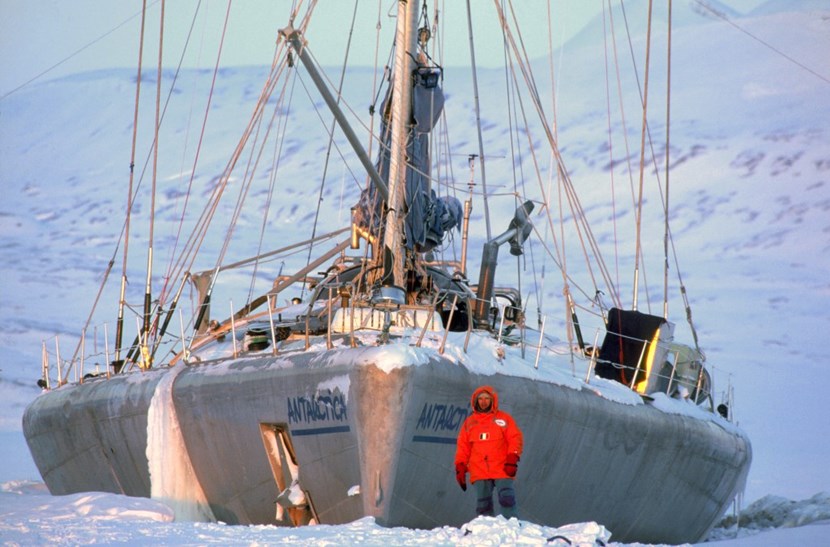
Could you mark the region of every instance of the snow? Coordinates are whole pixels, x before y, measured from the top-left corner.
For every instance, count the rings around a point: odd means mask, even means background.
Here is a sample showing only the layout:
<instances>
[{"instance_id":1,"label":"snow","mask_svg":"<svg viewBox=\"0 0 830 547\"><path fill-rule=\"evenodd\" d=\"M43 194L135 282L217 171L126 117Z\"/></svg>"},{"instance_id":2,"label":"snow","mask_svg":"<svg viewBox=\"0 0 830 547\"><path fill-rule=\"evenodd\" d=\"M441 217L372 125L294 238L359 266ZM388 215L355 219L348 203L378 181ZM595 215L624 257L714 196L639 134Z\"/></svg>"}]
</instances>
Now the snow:
<instances>
[{"instance_id":1,"label":"snow","mask_svg":"<svg viewBox=\"0 0 830 547\"><path fill-rule=\"evenodd\" d=\"M830 135L825 123L830 110L828 49L830 18L824 2L766 2L747 17L717 7L772 46L768 48L713 16L694 17L683 3L675 3L680 19L674 37L672 215L676 243L700 338L715 376L715 392L735 389L734 417L753 441L753 463L736 527L732 510L709 539L725 546L823 545L830 536L830 443L823 386L830 381L830 364L821 340L830 329ZM24 407L37 395L42 339L54 360L55 335L66 360L79 339L78 333L120 230L132 118L133 70L101 70L38 83L0 101L0 234L0 280L0 540L7 545L114 543L179 545L312 543L316 544L431 545L543 544L558 534L579 545L614 539L599 523L577 523L558 530L523 521L478 517L461 527L430 530L386 529L366 518L346 525L288 529L173 520L182 510L162 501L98 493L52 496L47 493L21 436L20 421ZM587 67L601 55L562 65L559 131L571 177L588 181L588 198L599 196L608 158L602 146L605 119L584 106L604 93ZM204 154L210 164L199 172L218 174L249 112L243 99L255 93L265 69L253 67L224 70L217 84L210 122L227 134L219 155ZM445 355L486 375L517 364L515 349L490 340L463 353L450 348ZM286 188L272 215L287 240L300 240L298 203L317 199L316 188ZM279 169L299 177L306 162L325 153L317 145L290 134L285 145L292 152ZM657 395L651 403L660 409L731 425L687 402ZM644 404L640 398L616 383L593 378L589 387L605 397L631 404ZM177 207L176 195L167 194L160 215L168 224L158 232L165 245L172 243ZM579 386L568 373L526 366L523 375ZM103 327L98 323L97 337L88 332L87 347L97 346L99 361L85 363L87 372L103 364ZM189 176L190 166L177 161L161 166L161 180ZM351 204L356 196L352 180L345 180L328 202ZM507 184L507 160L487 164L492 185ZM589 26L567 47L573 51L589 47L599 21ZM439 346L437 337L426 336L423 348L406 348L422 362ZM601 203L587 213L595 220L629 216ZM486 137L494 150L504 150L509 136L493 125ZM499 88L501 70L480 72L481 89ZM169 457L175 441L159 439L147 458ZM205 74L185 72L177 86L185 90L201 84ZM449 115L457 138L472 122L458 113ZM130 269L132 293L143 290L141 266ZM388 348L367 348L367 359L386 361ZM447 98L473 111L463 88ZM186 113L169 112L173 126L186 127ZM460 181L467 177L465 157L453 166ZM495 213L512 212L512 198L507 205L492 204ZM597 239L604 242L616 236L604 226ZM330 387L348 393L347 377ZM546 298L562 298L551 281ZM546 351L559 352L558 341L550 339ZM151 375L134 375L129 381L150 381ZM244 250L255 249L257 241L242 242ZM550 316L546 332L559 332ZM471 253L480 248L481 237L471 242ZM472 221L482 223L481 209L476 209ZM786 60L795 58L813 73ZM101 301L116 302L110 291ZM456 74L448 68L446 82Z\"/></svg>"},{"instance_id":2,"label":"snow","mask_svg":"<svg viewBox=\"0 0 830 547\"><path fill-rule=\"evenodd\" d=\"M42 483L27 481L8 481L0 488L0 537L5 545L37 545L126 544L202 545L211 544L238 545L304 544L325 545L467 545L471 546L532 545L622 545L614 542L612 533L597 523L577 523L557 528L541 526L525 521L500 517L478 517L457 528L449 527L426 530L380 527L369 517L339 526L320 525L297 528L284 528L269 526L228 526L220 523L174 521L175 513L170 507L156 500L101 493L85 493L62 496L51 496ZM824 494L799 503L774 497L764 498L746 508L741 515L741 530L723 528L714 530L710 540L715 545L726 547L767 547L785 545L821 545L830 531L830 495Z\"/></svg>"}]
</instances>

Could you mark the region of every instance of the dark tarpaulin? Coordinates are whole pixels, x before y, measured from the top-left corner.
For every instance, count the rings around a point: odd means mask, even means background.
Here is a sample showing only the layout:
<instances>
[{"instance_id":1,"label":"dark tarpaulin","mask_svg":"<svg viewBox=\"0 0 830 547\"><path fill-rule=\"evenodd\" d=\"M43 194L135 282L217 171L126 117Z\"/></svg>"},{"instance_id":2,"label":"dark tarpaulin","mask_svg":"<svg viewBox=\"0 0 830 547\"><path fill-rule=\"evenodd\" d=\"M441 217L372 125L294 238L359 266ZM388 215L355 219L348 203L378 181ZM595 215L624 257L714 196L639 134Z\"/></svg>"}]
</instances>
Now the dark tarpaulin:
<instances>
[{"instance_id":1,"label":"dark tarpaulin","mask_svg":"<svg viewBox=\"0 0 830 547\"><path fill-rule=\"evenodd\" d=\"M611 308L608 313L608 319L605 337L601 346L595 370L596 374L600 377L619 381L628 385L642 355L646 354L643 348L653 339L656 332L666 321L663 317L646 314L636 311Z\"/></svg>"}]
</instances>

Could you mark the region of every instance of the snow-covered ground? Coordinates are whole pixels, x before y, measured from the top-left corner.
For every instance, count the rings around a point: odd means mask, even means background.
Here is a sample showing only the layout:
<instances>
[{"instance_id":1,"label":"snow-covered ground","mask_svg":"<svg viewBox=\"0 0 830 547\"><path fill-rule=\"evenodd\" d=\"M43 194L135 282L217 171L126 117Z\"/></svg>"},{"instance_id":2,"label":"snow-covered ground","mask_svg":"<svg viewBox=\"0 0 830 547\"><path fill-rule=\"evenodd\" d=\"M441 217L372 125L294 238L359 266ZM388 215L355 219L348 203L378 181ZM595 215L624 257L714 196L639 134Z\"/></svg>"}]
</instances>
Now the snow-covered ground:
<instances>
[{"instance_id":1,"label":"snow-covered ground","mask_svg":"<svg viewBox=\"0 0 830 547\"><path fill-rule=\"evenodd\" d=\"M155 500L95 492L52 497L41 482L12 481L3 483L0 493L0 539L4 545L75 545L92 544L163 545L263 545L286 544L322 545L456 545L479 546L526 545L576 545L580 546L623 545L613 542L613 534L598 523L577 523L557 528L541 526L530 522L500 517L479 517L458 528L448 527L426 530L380 527L369 517L345 525L331 526L325 525L296 528L284 528L269 526L229 526L222 523L178 522L171 508ZM714 529L708 543L725 547L771 547L825 544L830 533L830 495L824 494L799 503L771 496L760 499L745 510L741 517L743 529L728 527Z\"/></svg>"},{"instance_id":2,"label":"snow-covered ground","mask_svg":"<svg viewBox=\"0 0 830 547\"><path fill-rule=\"evenodd\" d=\"M672 99L672 211L675 241L702 346L715 373L716 392L735 387L735 419L753 441L753 460L737 533L729 516L710 538L730 545L821 545L830 537L830 444L824 392L830 378L830 361L822 345L830 329L830 136L826 122L830 115L830 10L821 2L804 0L785 3L771 1L743 17L719 5L749 36L692 3L677 2L678 24L673 38ZM479 518L460 528L429 531L385 529L369 521L296 530L172 522L171 510L157 501L94 493L54 498L45 492L19 431L23 409L38 393L42 339L52 353L56 334L64 351L72 352L121 224L130 145L135 73L131 70L107 70L74 75L29 86L0 101L0 480L0 541L10 545L107 543L232 544L308 542L320 544L490 544L541 543L558 534L588 545L614 538L597 524L577 524L565 531L524 523ZM605 117L587 109L589 96L602 97L605 89L585 67L598 58L589 45L598 21L570 43L579 60L562 63L559 106L562 151L574 181L606 176ZM235 142L265 70L256 67L223 70L218 80L210 121L225 135L200 172L218 174ZM275 225L291 240L301 239L296 227L308 222L296 204L317 201L317 189L310 186L285 190L274 211ZM324 154L324 146L290 134L281 173L301 173L310 160ZM157 246L170 245L179 213L174 192L160 198ZM340 228L356 195L356 187L340 182L325 198L329 204L345 203L344 211L331 216L325 229ZM472 111L472 102L459 91L448 91L448 104L463 102L464 108L448 113L455 137L473 134L470 119L457 112ZM195 108L169 112L168 125L179 129L161 139L187 140L188 118L201 115ZM187 181L189 165L179 158L162 165L162 177ZM192 70L182 74L178 87L184 90L210 80L210 73ZM462 143L455 175L462 185L467 175L465 153L477 151L474 142ZM502 87L500 69L480 72L481 89ZM502 129L485 133L489 151L509 139ZM510 180L496 161L487 168L491 181ZM141 264L131 274L133 289L143 290ZM346 81L366 79L370 74L357 69ZM310 121L317 115L309 109L294 114ZM447 69L447 90L456 71ZM600 228L599 237L611 238L608 228ZM609 213L600 206L592 215Z\"/></svg>"}]
</instances>

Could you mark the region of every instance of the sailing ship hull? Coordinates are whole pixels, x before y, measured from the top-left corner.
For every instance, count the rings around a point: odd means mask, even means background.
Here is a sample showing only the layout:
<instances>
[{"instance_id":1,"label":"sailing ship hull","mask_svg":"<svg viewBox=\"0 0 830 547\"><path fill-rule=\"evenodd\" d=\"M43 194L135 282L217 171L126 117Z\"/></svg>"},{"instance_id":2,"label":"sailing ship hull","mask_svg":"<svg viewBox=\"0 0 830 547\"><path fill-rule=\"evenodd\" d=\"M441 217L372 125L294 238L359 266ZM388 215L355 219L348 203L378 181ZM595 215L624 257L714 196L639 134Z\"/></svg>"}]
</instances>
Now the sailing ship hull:
<instances>
[{"instance_id":1,"label":"sailing ship hull","mask_svg":"<svg viewBox=\"0 0 830 547\"><path fill-rule=\"evenodd\" d=\"M475 517L473 493L461 491L455 483L453 465L456 435L469 410L469 395L478 385L492 384L528 439L517 477L517 495L521 518L551 526L594 520L608 527L616 540L675 543L701 539L744 484L751 457L750 441L736 428L660 410L648 404L622 404L599 396L587 384L577 389L542 380L510 376L477 374L436 352L401 346L395 349L357 348L226 360L118 376L45 392L26 410L23 426L34 460L53 495L93 490L150 497L164 467L154 460L185 457L215 519L232 524L278 524L275 501L290 481L286 468L296 463L299 482L316 521L333 525L372 515L382 525L421 528L463 524ZM181 446L156 446L159 428L180 431ZM175 412L174 421L153 410L168 400ZM278 456L279 436L289 456Z\"/></svg>"}]
</instances>

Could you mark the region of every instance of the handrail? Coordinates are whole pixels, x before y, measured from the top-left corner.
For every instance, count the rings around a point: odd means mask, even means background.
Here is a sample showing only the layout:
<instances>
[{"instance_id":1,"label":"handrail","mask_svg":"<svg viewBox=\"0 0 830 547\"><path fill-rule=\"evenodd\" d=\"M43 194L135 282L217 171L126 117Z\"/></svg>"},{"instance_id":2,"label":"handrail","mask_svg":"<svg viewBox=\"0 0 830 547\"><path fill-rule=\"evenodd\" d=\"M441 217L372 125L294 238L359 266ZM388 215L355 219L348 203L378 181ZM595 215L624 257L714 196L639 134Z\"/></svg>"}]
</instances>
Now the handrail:
<instances>
[{"instance_id":1,"label":"handrail","mask_svg":"<svg viewBox=\"0 0 830 547\"><path fill-rule=\"evenodd\" d=\"M674 349L672 362L666 361L672 367L656 367L650 372L658 379L654 384L658 392L671 397L687 398L697 406L708 401L708 411L716 413L711 381L712 371L696 360L686 361L682 354L683 349ZM92 359L98 368L101 356L108 362L109 353L107 324L103 324L103 329L97 327L91 344L87 344L86 333L82 333L81 353L74 383L82 383L92 377L110 378L110 371L108 366L105 375L99 372L83 374L86 361ZM42 342L42 377L37 384L46 390L60 387L71 380L64 373L71 365L62 362L59 336L54 336L54 353L48 350L47 339ZM325 309L321 312L327 314L325 339L328 349L334 348L332 323L336 309L345 309L349 315L348 327L341 335L349 340L349 347L356 347L355 333L366 328L366 321L354 323L355 298L348 303L334 301L337 296L333 286L327 288L329 296ZM441 299L439 295L430 302L419 304L404 304L397 308L398 312L420 310L429 312L422 326L417 319L414 325L418 333L413 344L419 348L435 320L436 304ZM572 369L571 374L587 384L591 383L599 357L598 342L601 329L597 329L591 351L575 353L585 364L585 368ZM237 347L237 333L240 327L252 321L261 321L266 312L248 318L239 324L233 314L219 334L230 334L234 357L248 350L247 346ZM445 351L450 329L460 296L454 293L452 306L445 326L441 331L435 330L431 337L437 344L437 350L441 355ZM542 358L542 352L556 352L545 345L545 328L547 316L543 315L537 346L530 342L525 342L535 353L532 366L538 371ZM269 294L267 318L271 333L271 355L277 355L278 345L276 338L277 328ZM309 311L303 319L306 324L305 334L306 348L310 347L311 341L310 322L313 307L309 307ZM615 367L636 373L640 368L645 349L637 366L612 363ZM471 317L467 324L464 347L466 353L474 325ZM102 330L105 336L103 352L98 350L98 335ZM503 340L503 328L501 324L498 333L494 332L489 335ZM688 363L686 373L681 372L681 363ZM188 365L188 354L179 357ZM688 390L688 394L682 393L679 389L682 385ZM52 372L57 373L57 382L52 381ZM731 411L734 402L730 399L728 403ZM374 309L372 305L365 305L363 309ZM87 346L93 346L92 351L87 352ZM187 340L183 340L184 346L188 347ZM584 377L578 371L585 370ZM695 370L694 377L688 374ZM54 362L49 362L54 354Z\"/></svg>"}]
</instances>

